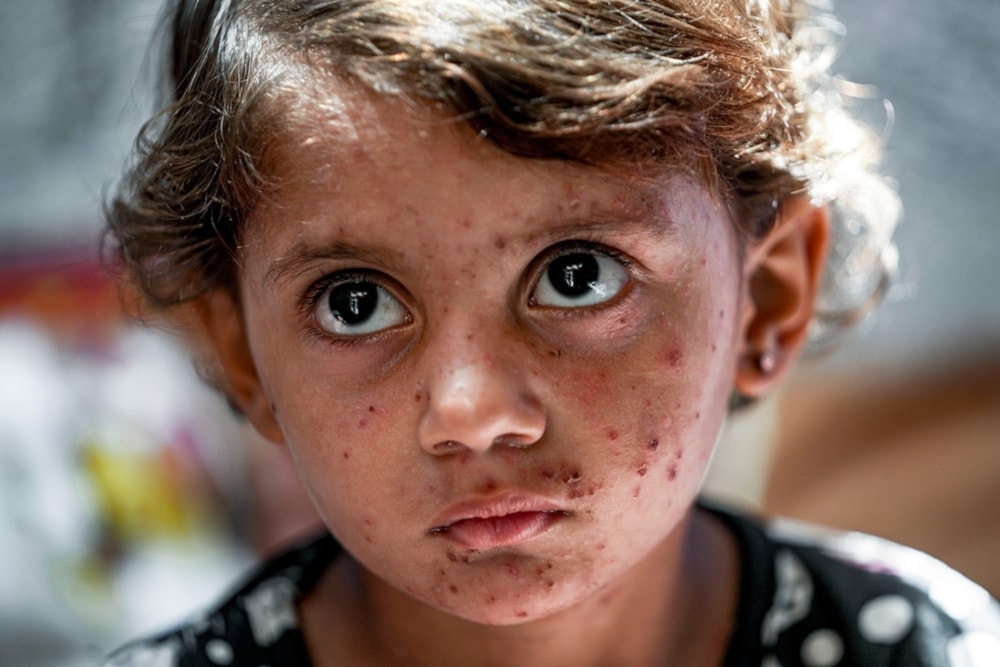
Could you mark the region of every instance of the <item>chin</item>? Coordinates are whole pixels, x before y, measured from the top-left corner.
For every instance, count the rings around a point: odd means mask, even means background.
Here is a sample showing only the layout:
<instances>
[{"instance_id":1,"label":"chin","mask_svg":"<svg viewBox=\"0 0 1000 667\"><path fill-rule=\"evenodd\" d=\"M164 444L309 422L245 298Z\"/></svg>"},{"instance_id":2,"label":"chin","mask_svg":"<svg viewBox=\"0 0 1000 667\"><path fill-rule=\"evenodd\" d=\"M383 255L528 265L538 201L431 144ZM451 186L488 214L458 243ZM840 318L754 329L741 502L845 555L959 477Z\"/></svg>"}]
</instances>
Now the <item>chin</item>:
<instances>
[{"instance_id":1,"label":"chin","mask_svg":"<svg viewBox=\"0 0 1000 667\"><path fill-rule=\"evenodd\" d=\"M541 620L555 615L578 604L582 595L571 595L568 591L560 591L560 586L554 582L551 586L543 583L543 588L530 590L513 586L503 589L496 587L466 594L449 595L447 599L432 604L444 612L472 623L491 626L514 626Z\"/></svg>"}]
</instances>

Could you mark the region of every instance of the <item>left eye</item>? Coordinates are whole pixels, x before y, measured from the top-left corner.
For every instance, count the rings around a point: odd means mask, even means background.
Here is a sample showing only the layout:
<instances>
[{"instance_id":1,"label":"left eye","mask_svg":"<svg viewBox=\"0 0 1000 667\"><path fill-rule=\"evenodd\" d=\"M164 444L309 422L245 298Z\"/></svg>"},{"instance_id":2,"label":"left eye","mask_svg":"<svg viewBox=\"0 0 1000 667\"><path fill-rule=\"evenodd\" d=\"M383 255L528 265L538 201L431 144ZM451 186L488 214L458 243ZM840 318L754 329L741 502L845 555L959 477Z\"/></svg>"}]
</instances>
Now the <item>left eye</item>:
<instances>
[{"instance_id":1,"label":"left eye","mask_svg":"<svg viewBox=\"0 0 1000 667\"><path fill-rule=\"evenodd\" d=\"M532 303L543 307L570 308L592 306L607 302L619 294L629 284L630 274L623 262L603 252L578 247L557 255L545 266L531 296Z\"/></svg>"}]
</instances>

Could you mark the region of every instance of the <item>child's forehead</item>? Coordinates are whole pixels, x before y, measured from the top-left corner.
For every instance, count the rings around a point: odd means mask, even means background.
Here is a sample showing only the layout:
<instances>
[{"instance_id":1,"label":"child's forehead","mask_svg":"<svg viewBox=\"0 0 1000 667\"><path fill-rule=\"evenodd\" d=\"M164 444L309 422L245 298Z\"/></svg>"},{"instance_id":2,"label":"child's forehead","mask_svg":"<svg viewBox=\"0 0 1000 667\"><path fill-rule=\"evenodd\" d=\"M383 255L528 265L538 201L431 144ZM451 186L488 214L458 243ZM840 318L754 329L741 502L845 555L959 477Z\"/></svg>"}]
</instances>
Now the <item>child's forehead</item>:
<instances>
[{"instance_id":1,"label":"child's forehead","mask_svg":"<svg viewBox=\"0 0 1000 667\"><path fill-rule=\"evenodd\" d=\"M307 178L322 178L359 167L359 161L377 160L402 166L422 161L428 156L460 158L465 177L472 171L498 171L505 164L509 171L530 178L534 171L560 171L577 175L584 180L599 174L601 179L644 190L677 179L702 186L703 180L698 171L688 165L660 160L619 160L592 164L561 158L520 157L505 150L490 140L488 132L474 130L467 120L444 103L422 99L402 92L378 93L364 85L346 78L320 75L309 85L287 93L277 125L280 129L268 146L265 168L278 184L295 175Z\"/></svg>"}]
</instances>

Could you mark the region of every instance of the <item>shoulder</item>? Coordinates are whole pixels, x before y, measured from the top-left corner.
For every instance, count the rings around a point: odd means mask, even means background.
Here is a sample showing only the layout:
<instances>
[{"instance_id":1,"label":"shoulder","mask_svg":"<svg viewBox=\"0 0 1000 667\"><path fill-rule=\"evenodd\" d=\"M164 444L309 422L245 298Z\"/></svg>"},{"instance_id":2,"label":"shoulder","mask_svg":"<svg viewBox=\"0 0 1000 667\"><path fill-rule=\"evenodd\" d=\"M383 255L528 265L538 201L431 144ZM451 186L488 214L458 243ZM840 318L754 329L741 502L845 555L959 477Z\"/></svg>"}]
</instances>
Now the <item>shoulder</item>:
<instances>
[{"instance_id":1,"label":"shoulder","mask_svg":"<svg viewBox=\"0 0 1000 667\"><path fill-rule=\"evenodd\" d=\"M111 655L102 667L210 667L235 664L309 665L297 617L297 603L315 584L321 574L341 550L330 535L322 535L263 563L243 579L234 592L213 609L167 632L132 642Z\"/></svg>"},{"instance_id":2,"label":"shoulder","mask_svg":"<svg viewBox=\"0 0 1000 667\"><path fill-rule=\"evenodd\" d=\"M880 538L858 533L833 531L790 520L755 520L720 512L720 516L735 530L746 560L755 560L756 564L743 563L744 595L756 595L768 600L757 607L754 621L764 665L804 665L808 667L854 664L916 667L1000 665L1000 605L982 588L939 561L923 553ZM752 605L742 604L741 613L752 613Z\"/></svg>"}]
</instances>

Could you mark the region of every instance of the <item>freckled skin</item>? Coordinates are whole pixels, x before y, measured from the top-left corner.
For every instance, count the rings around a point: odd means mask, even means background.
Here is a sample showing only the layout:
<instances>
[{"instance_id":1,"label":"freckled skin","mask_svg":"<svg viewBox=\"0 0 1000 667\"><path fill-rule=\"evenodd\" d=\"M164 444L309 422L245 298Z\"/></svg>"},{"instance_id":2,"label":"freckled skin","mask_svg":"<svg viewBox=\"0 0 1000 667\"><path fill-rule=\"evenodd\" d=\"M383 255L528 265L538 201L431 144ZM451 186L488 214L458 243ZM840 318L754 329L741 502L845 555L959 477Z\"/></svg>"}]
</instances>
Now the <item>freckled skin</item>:
<instances>
[{"instance_id":1,"label":"freckled skin","mask_svg":"<svg viewBox=\"0 0 1000 667\"><path fill-rule=\"evenodd\" d=\"M285 160L287 184L255 212L241 259L240 285L249 346L263 393L274 402L279 432L323 518L351 555L373 576L366 583L410 592L403 604L425 604L478 623L502 625L541 619L589 600L623 579L639 561L672 539L694 497L726 410L736 360L740 283L736 244L727 213L699 183L670 173L640 181L575 164L514 158L447 123L424 124L374 102L357 120L366 159L349 161L358 145L325 137ZM609 303L570 315L528 303L538 266L554 243L583 238L616 249L639 266L627 288ZM411 319L388 331L348 345L318 336L316 324L297 307L318 276L361 268L386 276ZM522 544L484 552L465 550L431 532L436 517L458 502L502 492L518 492L549 499L566 513L552 528ZM302 244L323 247L335 242L372 249L392 261L315 258L282 281L263 280L273 263ZM497 436L537 433L523 446L490 445ZM550 225L568 229L577 224L592 228L550 236ZM458 449L434 450L435 443L456 442ZM534 573L545 566L545 580L511 573ZM358 414L372 415L360 429Z\"/></svg>"}]
</instances>

